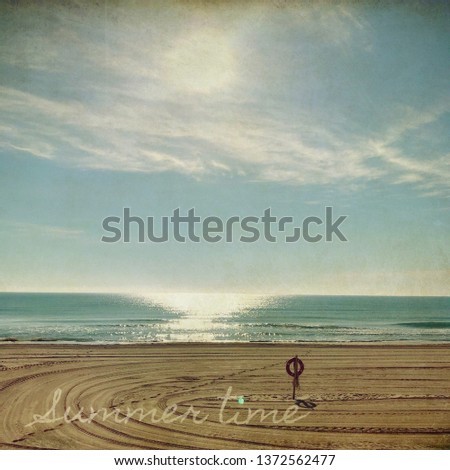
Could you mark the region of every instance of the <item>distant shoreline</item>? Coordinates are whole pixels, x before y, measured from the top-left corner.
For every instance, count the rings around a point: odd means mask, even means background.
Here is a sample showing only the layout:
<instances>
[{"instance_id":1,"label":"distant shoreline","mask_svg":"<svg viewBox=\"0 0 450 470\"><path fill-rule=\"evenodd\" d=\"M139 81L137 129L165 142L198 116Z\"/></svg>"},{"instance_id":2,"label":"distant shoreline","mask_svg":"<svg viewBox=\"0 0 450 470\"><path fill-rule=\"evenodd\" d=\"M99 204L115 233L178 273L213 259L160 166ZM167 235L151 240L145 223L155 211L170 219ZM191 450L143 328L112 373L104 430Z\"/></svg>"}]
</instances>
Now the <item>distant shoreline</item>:
<instances>
[{"instance_id":1,"label":"distant shoreline","mask_svg":"<svg viewBox=\"0 0 450 470\"><path fill-rule=\"evenodd\" d=\"M231 346L238 345L299 345L336 347L343 346L380 346L384 345L391 346L450 346L450 338L447 342L442 340L430 341L399 340L383 341L385 340L352 341L321 341L323 340L311 341L300 340L294 341L211 341L174 341L122 342L62 341L48 340L40 339L24 341L15 339L0 339L0 346L5 345L43 345L56 346L60 345L67 346L97 346L101 347L140 346L144 347L149 346L162 346L167 345L173 346L180 345L184 346L195 345L227 345Z\"/></svg>"}]
</instances>

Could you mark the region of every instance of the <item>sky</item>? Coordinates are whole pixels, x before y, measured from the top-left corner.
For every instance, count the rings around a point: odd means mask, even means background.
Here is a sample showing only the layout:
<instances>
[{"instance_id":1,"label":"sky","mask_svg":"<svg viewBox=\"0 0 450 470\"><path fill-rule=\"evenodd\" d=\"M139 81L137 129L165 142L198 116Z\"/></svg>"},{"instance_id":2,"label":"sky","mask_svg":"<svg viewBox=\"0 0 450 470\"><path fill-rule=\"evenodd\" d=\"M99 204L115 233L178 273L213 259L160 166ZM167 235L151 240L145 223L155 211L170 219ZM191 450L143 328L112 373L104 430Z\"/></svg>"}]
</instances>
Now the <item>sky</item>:
<instances>
[{"instance_id":1,"label":"sky","mask_svg":"<svg viewBox=\"0 0 450 470\"><path fill-rule=\"evenodd\" d=\"M447 2L307 2L263 1L233 2L47 1L18 1L0 3L0 291L129 292L219 292L338 295L449 295L450 264L449 247L449 140L450 108L449 71L450 8ZM309 216L324 217L326 206L347 217L342 227L348 242L293 243L277 242L163 243L102 243L104 217L121 215L125 206L141 218L170 216L177 207L185 214L192 207L200 217L262 216L268 206L276 216L291 216L298 222Z\"/></svg>"}]
</instances>

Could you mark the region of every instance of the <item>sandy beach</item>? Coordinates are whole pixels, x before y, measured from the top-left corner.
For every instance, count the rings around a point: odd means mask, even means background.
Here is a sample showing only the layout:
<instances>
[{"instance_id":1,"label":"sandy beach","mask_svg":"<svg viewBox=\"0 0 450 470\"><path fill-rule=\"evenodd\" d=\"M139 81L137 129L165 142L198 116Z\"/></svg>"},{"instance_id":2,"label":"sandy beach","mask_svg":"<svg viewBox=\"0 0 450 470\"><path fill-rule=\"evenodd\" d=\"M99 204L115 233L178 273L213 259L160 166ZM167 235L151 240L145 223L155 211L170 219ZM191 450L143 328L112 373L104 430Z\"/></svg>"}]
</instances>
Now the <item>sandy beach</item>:
<instances>
[{"instance_id":1,"label":"sandy beach","mask_svg":"<svg viewBox=\"0 0 450 470\"><path fill-rule=\"evenodd\" d=\"M0 347L0 448L6 449L450 449L450 349L449 345L327 344L208 344L95 345L5 344ZM296 404L292 398L292 380L285 372L285 361L297 353L305 365L297 398L304 401Z\"/></svg>"}]
</instances>

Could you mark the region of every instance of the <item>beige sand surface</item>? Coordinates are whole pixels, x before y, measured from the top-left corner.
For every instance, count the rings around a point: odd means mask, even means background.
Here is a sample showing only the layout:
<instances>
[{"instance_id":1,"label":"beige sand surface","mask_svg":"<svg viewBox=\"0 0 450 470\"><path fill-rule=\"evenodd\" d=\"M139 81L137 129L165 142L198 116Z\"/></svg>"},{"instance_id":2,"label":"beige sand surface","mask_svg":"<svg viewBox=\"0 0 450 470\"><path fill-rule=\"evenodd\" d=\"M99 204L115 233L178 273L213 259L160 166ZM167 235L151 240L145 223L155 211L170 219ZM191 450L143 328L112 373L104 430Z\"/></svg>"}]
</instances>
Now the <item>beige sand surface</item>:
<instances>
[{"instance_id":1,"label":"beige sand surface","mask_svg":"<svg viewBox=\"0 0 450 470\"><path fill-rule=\"evenodd\" d=\"M450 448L450 345L424 345L228 344L160 344L109 346L22 344L5 344L0 346L0 448L94 449L407 449ZM296 354L304 361L305 370L301 378L300 399L317 404L313 410L295 405L292 399L291 380L285 372L285 361ZM225 403L223 398L230 386L233 398ZM235 397L243 395L246 403L240 405ZM239 424L229 421L237 411ZM48 410L46 421L27 426L34 421L41 421ZM128 422L117 423L128 415ZM149 414L140 416L139 409ZM67 420L61 419L67 410Z\"/></svg>"}]
</instances>

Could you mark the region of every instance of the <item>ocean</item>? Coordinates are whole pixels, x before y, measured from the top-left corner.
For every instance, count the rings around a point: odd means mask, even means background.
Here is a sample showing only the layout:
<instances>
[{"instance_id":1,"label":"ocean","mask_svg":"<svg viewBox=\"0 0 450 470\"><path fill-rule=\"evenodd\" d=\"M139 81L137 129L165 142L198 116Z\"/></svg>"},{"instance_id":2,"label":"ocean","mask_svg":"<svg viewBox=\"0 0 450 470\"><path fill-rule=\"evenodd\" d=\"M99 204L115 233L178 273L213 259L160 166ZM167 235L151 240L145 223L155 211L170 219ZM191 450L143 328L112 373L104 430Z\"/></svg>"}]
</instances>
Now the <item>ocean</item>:
<instances>
[{"instance_id":1,"label":"ocean","mask_svg":"<svg viewBox=\"0 0 450 470\"><path fill-rule=\"evenodd\" d=\"M329 341L334 342L371 341L394 341L441 342L450 340L450 297L310 296L267 296L232 294L169 294L147 295L36 293L0 293L0 340L101 343L200 341L267 342Z\"/></svg>"}]
</instances>

